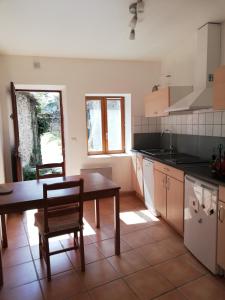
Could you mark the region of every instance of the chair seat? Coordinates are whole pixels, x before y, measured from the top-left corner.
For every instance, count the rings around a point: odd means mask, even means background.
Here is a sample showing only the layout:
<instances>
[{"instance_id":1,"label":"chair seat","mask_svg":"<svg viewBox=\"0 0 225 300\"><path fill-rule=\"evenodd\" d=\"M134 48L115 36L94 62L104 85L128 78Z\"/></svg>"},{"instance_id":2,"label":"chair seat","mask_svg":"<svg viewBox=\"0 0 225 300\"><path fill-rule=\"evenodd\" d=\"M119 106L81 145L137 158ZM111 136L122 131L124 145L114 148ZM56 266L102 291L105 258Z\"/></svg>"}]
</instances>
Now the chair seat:
<instances>
[{"instance_id":1,"label":"chair seat","mask_svg":"<svg viewBox=\"0 0 225 300\"><path fill-rule=\"evenodd\" d=\"M66 207L68 208L58 209L53 209L49 210L48 215L48 219L49 231L50 233L73 228L76 230L77 229L79 230L81 226L80 227L79 218L79 213L70 208L72 207ZM42 210L43 211L38 211L35 215L35 223L34 225L38 227L40 232L40 233L44 233L44 211Z\"/></svg>"},{"instance_id":2,"label":"chair seat","mask_svg":"<svg viewBox=\"0 0 225 300\"><path fill-rule=\"evenodd\" d=\"M66 209L70 208L74 209L74 206L77 206L77 204L73 205L75 204L64 204L66 205L55 206L49 207L48 210L50 211L54 211L60 209ZM39 211L37 212L44 212L44 209L42 208L37 210Z\"/></svg>"}]
</instances>

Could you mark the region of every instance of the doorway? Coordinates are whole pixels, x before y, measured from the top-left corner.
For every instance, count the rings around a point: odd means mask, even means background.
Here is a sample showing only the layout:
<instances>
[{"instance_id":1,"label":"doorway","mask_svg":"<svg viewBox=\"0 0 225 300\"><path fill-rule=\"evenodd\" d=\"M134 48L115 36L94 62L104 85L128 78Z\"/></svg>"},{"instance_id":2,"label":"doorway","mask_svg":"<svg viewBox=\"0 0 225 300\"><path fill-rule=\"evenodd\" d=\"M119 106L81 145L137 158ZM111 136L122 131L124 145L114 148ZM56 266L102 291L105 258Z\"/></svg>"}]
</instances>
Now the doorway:
<instances>
[{"instance_id":1,"label":"doorway","mask_svg":"<svg viewBox=\"0 0 225 300\"><path fill-rule=\"evenodd\" d=\"M36 164L62 163L65 164L64 133L63 118L62 95L61 91L54 90L28 90L16 89L12 82L11 85L13 113L12 115L14 125L15 141L15 148L13 152L13 178L16 181L36 179ZM46 172L61 173L60 169L57 168L53 170L46 169Z\"/></svg>"}]
</instances>

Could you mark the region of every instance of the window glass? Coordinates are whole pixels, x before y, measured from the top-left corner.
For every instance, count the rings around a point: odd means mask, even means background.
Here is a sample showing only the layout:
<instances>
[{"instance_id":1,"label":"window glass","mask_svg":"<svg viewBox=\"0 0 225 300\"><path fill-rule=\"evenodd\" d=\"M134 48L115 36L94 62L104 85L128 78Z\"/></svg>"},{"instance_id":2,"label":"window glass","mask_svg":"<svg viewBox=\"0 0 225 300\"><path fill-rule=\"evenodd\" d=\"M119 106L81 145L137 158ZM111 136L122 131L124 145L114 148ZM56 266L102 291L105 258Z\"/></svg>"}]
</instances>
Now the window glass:
<instances>
[{"instance_id":1,"label":"window glass","mask_svg":"<svg viewBox=\"0 0 225 300\"><path fill-rule=\"evenodd\" d=\"M107 127L108 131L107 135L108 141L108 150L110 151L121 150L122 148L122 138L121 125L122 127L121 120L121 101L119 100L111 100L107 99Z\"/></svg>"},{"instance_id":2,"label":"window glass","mask_svg":"<svg viewBox=\"0 0 225 300\"><path fill-rule=\"evenodd\" d=\"M102 121L101 104L101 100L90 100L86 101L87 124L88 138L88 151L91 152L98 152L103 150L102 139Z\"/></svg>"}]
</instances>

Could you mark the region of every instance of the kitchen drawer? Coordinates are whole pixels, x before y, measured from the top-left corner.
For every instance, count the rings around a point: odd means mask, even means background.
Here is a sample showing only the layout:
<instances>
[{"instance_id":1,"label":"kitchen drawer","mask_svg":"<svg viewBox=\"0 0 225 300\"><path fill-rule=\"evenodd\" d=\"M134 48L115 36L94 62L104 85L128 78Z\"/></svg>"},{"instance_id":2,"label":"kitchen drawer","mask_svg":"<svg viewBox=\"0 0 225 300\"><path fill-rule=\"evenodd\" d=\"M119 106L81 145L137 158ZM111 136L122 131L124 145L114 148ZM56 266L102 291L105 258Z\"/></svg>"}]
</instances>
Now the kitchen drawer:
<instances>
[{"instance_id":1,"label":"kitchen drawer","mask_svg":"<svg viewBox=\"0 0 225 300\"><path fill-rule=\"evenodd\" d=\"M184 180L184 172L173 167L163 164L159 162L154 162L154 168L159 171L163 172L163 173L168 175L178 180L183 182Z\"/></svg>"},{"instance_id":2,"label":"kitchen drawer","mask_svg":"<svg viewBox=\"0 0 225 300\"><path fill-rule=\"evenodd\" d=\"M225 203L225 187L221 186L219 186L219 200Z\"/></svg>"}]
</instances>

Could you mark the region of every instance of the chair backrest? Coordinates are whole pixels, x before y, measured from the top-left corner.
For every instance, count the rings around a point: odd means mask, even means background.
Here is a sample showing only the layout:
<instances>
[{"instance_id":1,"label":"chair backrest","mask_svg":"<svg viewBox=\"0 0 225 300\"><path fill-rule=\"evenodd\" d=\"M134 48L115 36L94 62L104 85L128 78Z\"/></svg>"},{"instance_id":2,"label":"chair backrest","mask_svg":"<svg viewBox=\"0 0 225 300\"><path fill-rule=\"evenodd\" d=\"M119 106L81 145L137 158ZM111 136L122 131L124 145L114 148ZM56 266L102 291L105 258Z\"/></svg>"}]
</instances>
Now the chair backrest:
<instances>
[{"instance_id":1,"label":"chair backrest","mask_svg":"<svg viewBox=\"0 0 225 300\"><path fill-rule=\"evenodd\" d=\"M65 176L65 166L64 162L60 163L54 163L46 164L36 165L36 178L39 179L51 178ZM55 168L61 168L61 172L53 173L47 173L41 174L41 171L50 169L48 170L50 170Z\"/></svg>"},{"instance_id":2,"label":"chair backrest","mask_svg":"<svg viewBox=\"0 0 225 300\"><path fill-rule=\"evenodd\" d=\"M65 210L69 210L70 213L74 213L78 214L79 224L83 226L83 195L84 183L83 179L79 179L81 180L64 182L49 184L43 184L44 219L44 230L47 234L49 231L49 227L48 223L49 218L53 217L62 216L62 212L61 207L65 213ZM64 206L69 204L69 206Z\"/></svg>"}]
</instances>

